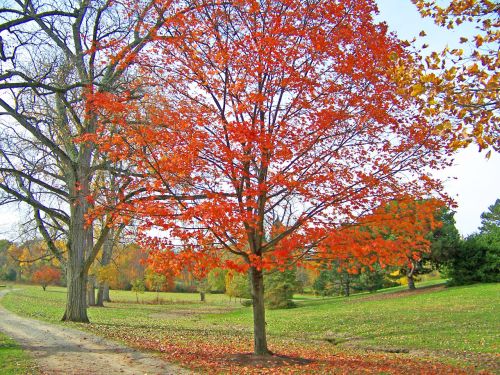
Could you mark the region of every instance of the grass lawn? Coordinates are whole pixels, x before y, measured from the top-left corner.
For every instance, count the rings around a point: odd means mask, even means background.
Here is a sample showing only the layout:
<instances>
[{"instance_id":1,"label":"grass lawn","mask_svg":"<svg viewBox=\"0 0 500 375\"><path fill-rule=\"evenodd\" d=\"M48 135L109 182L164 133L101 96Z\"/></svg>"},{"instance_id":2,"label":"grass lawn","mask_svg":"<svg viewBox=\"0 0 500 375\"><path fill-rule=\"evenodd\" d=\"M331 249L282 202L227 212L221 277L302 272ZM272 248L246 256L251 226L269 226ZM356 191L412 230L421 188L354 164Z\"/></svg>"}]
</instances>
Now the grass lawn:
<instances>
[{"instance_id":1,"label":"grass lawn","mask_svg":"<svg viewBox=\"0 0 500 375\"><path fill-rule=\"evenodd\" d=\"M4 334L0 332L0 373L3 375L15 375L38 374L37 370L30 358L16 343Z\"/></svg>"},{"instance_id":2,"label":"grass lawn","mask_svg":"<svg viewBox=\"0 0 500 375\"><path fill-rule=\"evenodd\" d=\"M279 369L284 372L330 372L333 367L340 373L347 373L349 368L355 368L361 372L390 373L408 372L416 366L421 369L430 368L437 362L468 367L465 372L483 368L494 372L498 370L498 351L500 324L497 317L500 305L500 284L480 284L462 287L446 288L431 280L416 292L408 293L402 288L393 288L372 294L361 294L346 298L341 297L319 298L302 295L296 297L297 308L285 310L267 310L267 318L270 349L279 353L312 360L313 364L304 366L295 364ZM111 291L112 302L104 308L89 308L89 315L92 325L70 324L111 338L120 340L137 347L162 352L167 359L210 372L248 373L253 369L243 367L240 360L235 366L235 355L252 350L252 309L230 300L225 295L207 295L207 303L200 303L198 294L160 293L159 297L163 304L153 304L157 297L156 293L139 294L140 304L136 304L136 293L121 291ZM7 308L19 314L58 323L64 311L65 288L49 287L45 293L40 287L23 286L4 297L0 302ZM442 367L428 373L447 373L449 369ZM449 373L458 373L454 368Z\"/></svg>"}]
</instances>

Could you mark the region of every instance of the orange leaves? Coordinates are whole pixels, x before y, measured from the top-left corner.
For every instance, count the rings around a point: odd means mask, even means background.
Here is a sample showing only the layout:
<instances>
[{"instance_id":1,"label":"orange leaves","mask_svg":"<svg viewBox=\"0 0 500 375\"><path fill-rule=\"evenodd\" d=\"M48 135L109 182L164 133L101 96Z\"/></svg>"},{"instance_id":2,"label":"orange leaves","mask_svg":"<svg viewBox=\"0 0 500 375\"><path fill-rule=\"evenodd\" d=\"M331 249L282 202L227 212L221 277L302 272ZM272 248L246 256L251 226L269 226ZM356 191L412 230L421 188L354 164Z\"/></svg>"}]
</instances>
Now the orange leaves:
<instances>
[{"instance_id":1,"label":"orange leaves","mask_svg":"<svg viewBox=\"0 0 500 375\"><path fill-rule=\"evenodd\" d=\"M32 276L32 281L43 286L44 290L47 285L55 283L59 281L61 277L61 271L53 266L47 265L42 265L34 272Z\"/></svg>"},{"instance_id":2,"label":"orange leaves","mask_svg":"<svg viewBox=\"0 0 500 375\"><path fill-rule=\"evenodd\" d=\"M435 218L442 203L432 199L419 202L407 199L388 203L377 208L372 214L365 217L354 226L343 228L330 232L327 238L317 252L316 256L321 259L333 260L339 262L346 271L356 273L359 268L370 267L376 263L383 267L387 265L398 266L404 266L409 259L418 260L426 253L430 251L430 242L428 237L432 231L442 225Z\"/></svg>"},{"instance_id":3,"label":"orange leaves","mask_svg":"<svg viewBox=\"0 0 500 375\"><path fill-rule=\"evenodd\" d=\"M250 266L246 263L236 262L232 260L226 260L224 263L224 268L226 269L235 271L239 273L244 273L248 271L249 267Z\"/></svg>"},{"instance_id":4,"label":"orange leaves","mask_svg":"<svg viewBox=\"0 0 500 375\"><path fill-rule=\"evenodd\" d=\"M324 257L337 256L347 260L352 255L362 258L368 266L388 255L387 240L368 231L349 230L349 226L381 204L404 194L419 196L429 195L438 185L424 178L425 166L441 166L443 142L428 124L413 111L428 82L415 86L412 76L418 68L400 41L387 34L387 26L374 24L371 13L376 7L374 1L260 2L241 0L233 3L193 9L184 13L172 38L154 38L154 53L137 57L141 77L130 83L129 93L119 96L97 95L92 103L102 116L97 142L112 160L125 163L133 173L128 186L140 192L130 202L119 204L122 212L140 219L143 235L152 229L163 231L161 240L144 237L144 243L154 250L150 260L154 270L163 271L191 268L202 274L213 265L244 273L250 265L260 269L283 269L298 259L305 259L315 251ZM321 244L325 237L332 250ZM278 232L275 226L278 221L284 223ZM158 29L157 36L167 32Z\"/></svg>"},{"instance_id":5,"label":"orange leaves","mask_svg":"<svg viewBox=\"0 0 500 375\"><path fill-rule=\"evenodd\" d=\"M187 247L180 250L168 250L164 249L160 251L156 250L151 251L148 257L149 267L157 273L161 274L174 276L179 274L186 269L188 270L197 277L202 278L213 268L217 268L216 259L211 260L206 253L194 251L191 248Z\"/></svg>"}]
</instances>

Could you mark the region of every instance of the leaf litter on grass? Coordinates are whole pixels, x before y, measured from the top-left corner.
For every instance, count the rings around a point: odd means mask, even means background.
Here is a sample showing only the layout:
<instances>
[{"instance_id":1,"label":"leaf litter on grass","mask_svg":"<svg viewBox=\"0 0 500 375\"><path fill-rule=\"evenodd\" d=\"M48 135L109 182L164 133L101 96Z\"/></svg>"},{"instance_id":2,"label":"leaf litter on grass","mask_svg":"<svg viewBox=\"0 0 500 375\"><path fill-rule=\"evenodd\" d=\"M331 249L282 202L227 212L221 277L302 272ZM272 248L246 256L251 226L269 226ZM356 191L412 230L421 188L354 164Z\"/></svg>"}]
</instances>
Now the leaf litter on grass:
<instances>
[{"instance_id":1,"label":"leaf litter on grass","mask_svg":"<svg viewBox=\"0 0 500 375\"><path fill-rule=\"evenodd\" d=\"M269 357L252 356L252 337L248 334L226 334L219 331L180 330L164 332L151 330L132 330L119 327L104 329L99 325L93 325L95 330L108 337L121 340L139 349L160 352L164 360L177 363L185 367L211 374L302 374L307 373L330 374L398 374L407 373L430 374L468 374L477 372L472 368L462 368L425 359L421 360L401 353L362 352L344 348L300 342L284 338L271 338L271 350L276 354Z\"/></svg>"}]
</instances>

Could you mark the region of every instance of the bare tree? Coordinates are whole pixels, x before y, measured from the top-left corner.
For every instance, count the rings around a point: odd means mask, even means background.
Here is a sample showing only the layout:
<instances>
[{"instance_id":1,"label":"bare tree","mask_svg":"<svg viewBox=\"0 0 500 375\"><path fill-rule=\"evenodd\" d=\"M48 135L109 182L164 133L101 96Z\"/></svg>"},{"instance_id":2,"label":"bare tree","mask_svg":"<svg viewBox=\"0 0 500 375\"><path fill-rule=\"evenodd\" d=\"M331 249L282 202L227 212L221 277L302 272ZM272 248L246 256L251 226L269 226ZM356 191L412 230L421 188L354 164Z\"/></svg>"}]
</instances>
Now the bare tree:
<instances>
[{"instance_id":1,"label":"bare tree","mask_svg":"<svg viewBox=\"0 0 500 375\"><path fill-rule=\"evenodd\" d=\"M85 140L85 136L96 133L100 119L86 99L90 93L120 92L126 85L131 64L131 56L136 56L152 38L152 30L157 31L165 20L165 9L158 6L154 0L141 1L136 8L128 9L121 3L108 0L69 0L65 1L3 0L0 12L0 35L1 39L0 86L1 129L0 144L0 188L2 192L2 203L21 202L30 207L38 230L54 254L62 259L54 242L56 238L66 238L68 255L66 264L68 288L67 304L63 320L87 322L86 288L88 271L108 235L110 216L100 230L94 233L94 226L89 216L93 205L92 198L99 190L93 186L94 176L100 171L109 171L110 163L102 157L93 143Z\"/></svg>"}]
</instances>

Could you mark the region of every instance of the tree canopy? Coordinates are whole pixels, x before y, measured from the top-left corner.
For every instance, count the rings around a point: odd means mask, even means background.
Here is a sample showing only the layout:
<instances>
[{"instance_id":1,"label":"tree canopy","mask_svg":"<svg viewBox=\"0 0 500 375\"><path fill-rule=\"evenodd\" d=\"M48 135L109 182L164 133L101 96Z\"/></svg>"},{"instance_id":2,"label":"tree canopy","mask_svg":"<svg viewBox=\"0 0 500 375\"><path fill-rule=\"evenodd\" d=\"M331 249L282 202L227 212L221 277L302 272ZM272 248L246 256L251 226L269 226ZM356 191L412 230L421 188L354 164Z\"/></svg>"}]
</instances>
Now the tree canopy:
<instances>
[{"instance_id":1,"label":"tree canopy","mask_svg":"<svg viewBox=\"0 0 500 375\"><path fill-rule=\"evenodd\" d=\"M142 217L144 241L153 249L154 264L165 270L190 266L202 272L216 266L251 273L255 328L255 352L266 354L262 270L282 269L314 250L327 237L330 230L353 223L387 201L409 196L424 198L441 187L428 173L427 167L438 168L446 165L446 142L428 121L420 116L410 87L400 86L400 70L414 68L402 42L388 33L386 25L375 23L372 17L376 7L373 1L277 2L246 1L201 6L171 20L166 30L159 31L148 55L135 57L139 75L123 93L96 93L91 100L101 120L95 137L85 138L97 142L112 160L126 160L137 176L130 181L144 193L117 207L124 214ZM148 234L153 227L168 235L152 238ZM279 233L271 234L276 220L283 223Z\"/></svg>"}]
</instances>

